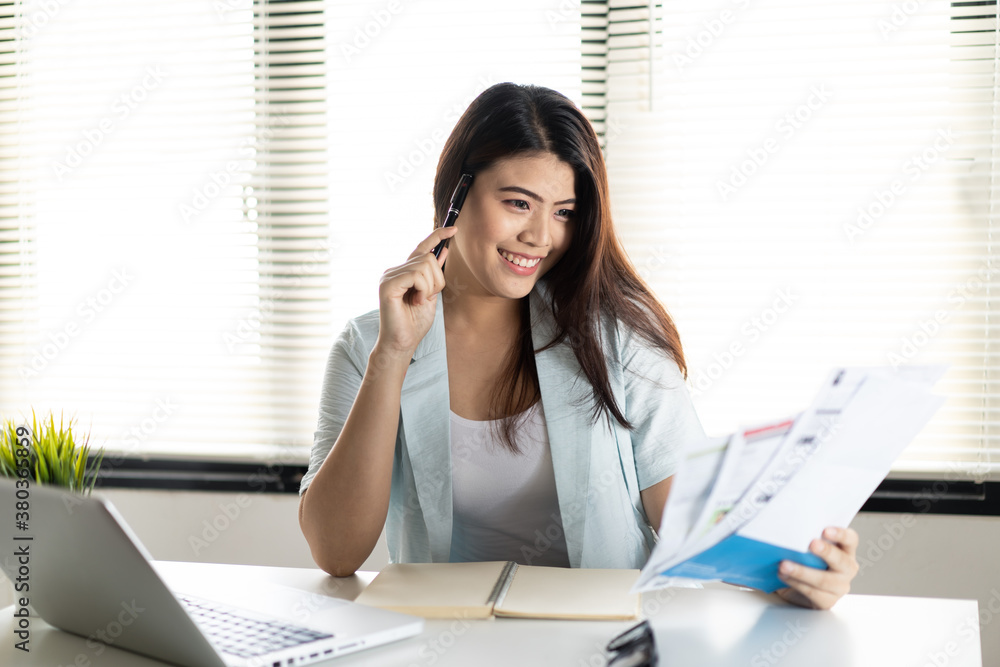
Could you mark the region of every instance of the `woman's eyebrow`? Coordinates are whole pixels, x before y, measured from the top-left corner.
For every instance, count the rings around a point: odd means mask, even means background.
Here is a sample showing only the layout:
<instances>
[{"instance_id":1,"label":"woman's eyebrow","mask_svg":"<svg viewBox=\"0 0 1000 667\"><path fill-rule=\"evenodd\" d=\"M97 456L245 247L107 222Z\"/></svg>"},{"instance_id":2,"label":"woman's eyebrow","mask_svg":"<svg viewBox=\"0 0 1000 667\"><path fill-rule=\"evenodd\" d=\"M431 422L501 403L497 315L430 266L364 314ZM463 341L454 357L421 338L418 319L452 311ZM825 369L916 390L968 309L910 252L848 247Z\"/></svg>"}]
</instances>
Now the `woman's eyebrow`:
<instances>
[{"instance_id":1,"label":"woman's eyebrow","mask_svg":"<svg viewBox=\"0 0 1000 667\"><path fill-rule=\"evenodd\" d=\"M519 186L506 186L497 189L502 192L515 192L523 194L535 200L540 203L545 203L545 200L539 195ZM554 205L571 204L576 202L575 198L572 198L556 202Z\"/></svg>"}]
</instances>

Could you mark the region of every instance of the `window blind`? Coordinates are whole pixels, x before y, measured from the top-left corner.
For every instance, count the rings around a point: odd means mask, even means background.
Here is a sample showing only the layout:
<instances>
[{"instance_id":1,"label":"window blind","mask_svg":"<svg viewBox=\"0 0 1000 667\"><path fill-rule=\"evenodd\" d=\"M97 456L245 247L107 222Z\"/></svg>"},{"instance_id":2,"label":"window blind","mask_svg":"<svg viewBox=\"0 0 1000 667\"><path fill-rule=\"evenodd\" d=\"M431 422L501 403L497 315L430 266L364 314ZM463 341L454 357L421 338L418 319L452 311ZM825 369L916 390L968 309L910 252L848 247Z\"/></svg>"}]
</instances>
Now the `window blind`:
<instances>
[{"instance_id":1,"label":"window blind","mask_svg":"<svg viewBox=\"0 0 1000 667\"><path fill-rule=\"evenodd\" d=\"M8 4L3 21L2 191L0 404L6 418L52 411L75 419L110 455L233 456L268 455L274 445L304 445L311 437L322 364L332 330L328 249L328 179L324 13L322 2L178 1L166 3L81 0L72 3L28 2Z\"/></svg>"},{"instance_id":2,"label":"window blind","mask_svg":"<svg viewBox=\"0 0 1000 667\"><path fill-rule=\"evenodd\" d=\"M385 269L402 262L432 227L431 182L441 146L466 105L491 83L510 80L550 86L582 101L581 11L579 2L481 4L449 0L352 2L228 0L159 3L86 0L56 4L33 0L0 5L0 242L0 414L16 417L34 410L72 416L113 454L246 459L258 456L305 461L315 425L323 368L332 341L347 319L377 307L378 278Z\"/></svg>"},{"instance_id":3,"label":"window blind","mask_svg":"<svg viewBox=\"0 0 1000 667\"><path fill-rule=\"evenodd\" d=\"M607 73L609 29L609 8L606 0L582 0L581 5L581 39L582 93L580 107L593 126L603 147L606 147L605 138L607 118Z\"/></svg>"},{"instance_id":4,"label":"window blind","mask_svg":"<svg viewBox=\"0 0 1000 667\"><path fill-rule=\"evenodd\" d=\"M938 388L949 400L895 466L895 474L986 477L997 472L997 266L993 227L996 216L998 127L998 39L995 2L849 3L777 0L712 2L676 0L662 4L662 46L656 46L651 70L637 61L614 66L614 51L609 52L608 114L621 118L621 130L607 145L615 214L632 258L678 322L689 365L689 383L705 427L711 434L793 414L805 407L829 370L838 365L946 364L949 368Z\"/></svg>"}]
</instances>

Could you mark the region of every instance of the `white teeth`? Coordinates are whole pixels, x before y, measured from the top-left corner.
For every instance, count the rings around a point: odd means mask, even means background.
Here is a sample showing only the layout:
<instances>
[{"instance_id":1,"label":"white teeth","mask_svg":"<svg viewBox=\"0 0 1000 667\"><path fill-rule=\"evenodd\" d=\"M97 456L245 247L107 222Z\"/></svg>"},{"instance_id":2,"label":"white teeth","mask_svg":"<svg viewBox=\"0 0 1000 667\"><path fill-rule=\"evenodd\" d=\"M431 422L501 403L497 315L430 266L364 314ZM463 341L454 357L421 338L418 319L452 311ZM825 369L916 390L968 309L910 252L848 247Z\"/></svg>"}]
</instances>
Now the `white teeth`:
<instances>
[{"instance_id":1,"label":"white teeth","mask_svg":"<svg viewBox=\"0 0 1000 667\"><path fill-rule=\"evenodd\" d=\"M501 251L501 255L510 262L515 264L524 268L530 268L536 265L541 259L532 259L530 260L512 255L504 251Z\"/></svg>"}]
</instances>

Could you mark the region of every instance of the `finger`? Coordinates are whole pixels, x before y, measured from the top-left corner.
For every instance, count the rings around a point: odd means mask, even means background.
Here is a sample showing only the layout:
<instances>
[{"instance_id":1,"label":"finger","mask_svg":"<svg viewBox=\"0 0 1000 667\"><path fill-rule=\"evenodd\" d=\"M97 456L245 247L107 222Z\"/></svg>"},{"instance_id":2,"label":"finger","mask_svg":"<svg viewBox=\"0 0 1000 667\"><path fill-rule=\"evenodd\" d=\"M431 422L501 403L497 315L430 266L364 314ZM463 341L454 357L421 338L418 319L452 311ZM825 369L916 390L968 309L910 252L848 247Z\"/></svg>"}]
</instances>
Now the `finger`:
<instances>
[{"instance_id":1,"label":"finger","mask_svg":"<svg viewBox=\"0 0 1000 667\"><path fill-rule=\"evenodd\" d=\"M426 276L420 272L413 273L413 281L412 288L407 292L406 297L411 304L417 305L421 305L425 303L428 296L429 289L429 283Z\"/></svg>"},{"instance_id":2,"label":"finger","mask_svg":"<svg viewBox=\"0 0 1000 667\"><path fill-rule=\"evenodd\" d=\"M429 300L434 300L436 296L445 287L445 280L441 268L438 264L439 258L435 258L432 254L428 253L420 257L413 269L421 276L423 287L421 297L416 303L422 304Z\"/></svg>"},{"instance_id":3,"label":"finger","mask_svg":"<svg viewBox=\"0 0 1000 667\"><path fill-rule=\"evenodd\" d=\"M432 253L428 252L412 260L413 270L419 272L424 278L426 282L428 296L433 296L443 289L445 282L441 265L443 257L435 258Z\"/></svg>"},{"instance_id":4,"label":"finger","mask_svg":"<svg viewBox=\"0 0 1000 667\"><path fill-rule=\"evenodd\" d=\"M851 578L845 573L808 567L791 561L783 561L779 569L779 577L782 581L811 598L815 599L814 591L819 591L838 599L849 592Z\"/></svg>"},{"instance_id":5,"label":"finger","mask_svg":"<svg viewBox=\"0 0 1000 667\"><path fill-rule=\"evenodd\" d=\"M431 234L418 244L416 248L408 258L411 259L423 254L430 253L437 245L440 241L453 237L457 231L457 227L452 226L450 227L443 227L435 229Z\"/></svg>"},{"instance_id":6,"label":"finger","mask_svg":"<svg viewBox=\"0 0 1000 667\"><path fill-rule=\"evenodd\" d=\"M412 261L418 264L421 270L426 270L428 277L433 277L435 282L439 281L443 282L442 266L447 252L447 246L442 251L440 257L434 257L432 250L416 256Z\"/></svg>"},{"instance_id":7,"label":"finger","mask_svg":"<svg viewBox=\"0 0 1000 667\"><path fill-rule=\"evenodd\" d=\"M792 588L783 588L776 591L774 593L787 602L800 606L808 608L815 608L814 602L800 592Z\"/></svg>"},{"instance_id":8,"label":"finger","mask_svg":"<svg viewBox=\"0 0 1000 667\"><path fill-rule=\"evenodd\" d=\"M784 588L777 591L778 595L787 601L804 607L814 608L814 603L800 592L792 588Z\"/></svg>"},{"instance_id":9,"label":"finger","mask_svg":"<svg viewBox=\"0 0 1000 667\"><path fill-rule=\"evenodd\" d=\"M831 543L821 539L817 539L810 542L810 552L821 557L827 564L829 571L839 572L848 575L851 579L856 574L859 567L856 559L854 555L847 552L838 544Z\"/></svg>"},{"instance_id":10,"label":"finger","mask_svg":"<svg viewBox=\"0 0 1000 667\"><path fill-rule=\"evenodd\" d=\"M443 269L447 254L449 253L450 244L446 244L442 249L440 254L437 259L437 264L439 268ZM443 279L443 272L442 277Z\"/></svg>"},{"instance_id":11,"label":"finger","mask_svg":"<svg viewBox=\"0 0 1000 667\"><path fill-rule=\"evenodd\" d=\"M440 293L444 289L446 282L443 271L444 263L449 250L445 247L442 251L440 256L435 260L434 273L435 280L434 287L434 294Z\"/></svg>"},{"instance_id":12,"label":"finger","mask_svg":"<svg viewBox=\"0 0 1000 667\"><path fill-rule=\"evenodd\" d=\"M855 530L850 528L829 527L824 530L823 535L825 539L838 545L851 557L855 556L859 543L859 535Z\"/></svg>"},{"instance_id":13,"label":"finger","mask_svg":"<svg viewBox=\"0 0 1000 667\"><path fill-rule=\"evenodd\" d=\"M446 287L446 281L443 270L444 265L449 253L449 249L447 245L436 259L432 253L427 253L424 257L429 269L429 275L432 279L432 294L440 293Z\"/></svg>"},{"instance_id":14,"label":"finger","mask_svg":"<svg viewBox=\"0 0 1000 667\"><path fill-rule=\"evenodd\" d=\"M428 285L427 298L432 299L436 298L436 295L444 288L444 280L441 268L437 263L440 258L434 258L433 255L428 254L428 258L430 259L430 263L424 265L424 275Z\"/></svg>"},{"instance_id":15,"label":"finger","mask_svg":"<svg viewBox=\"0 0 1000 667\"><path fill-rule=\"evenodd\" d=\"M404 264L387 269L383 274L383 280L390 280L417 272L424 272L430 278L435 270L440 271L440 267L436 267L436 261L430 253L424 253L413 257L407 260Z\"/></svg>"},{"instance_id":16,"label":"finger","mask_svg":"<svg viewBox=\"0 0 1000 667\"><path fill-rule=\"evenodd\" d=\"M384 288L383 292L390 297L398 297L408 294L412 297L414 290L425 290L427 286L433 284L433 279L429 277L428 263L424 255L419 258L411 260L400 266L390 268L383 275L381 284Z\"/></svg>"},{"instance_id":17,"label":"finger","mask_svg":"<svg viewBox=\"0 0 1000 667\"><path fill-rule=\"evenodd\" d=\"M414 286L414 276L416 272L411 266L403 265L404 266L394 267L384 272L380 282L380 292L388 296L393 296L398 297L404 294Z\"/></svg>"},{"instance_id":18,"label":"finger","mask_svg":"<svg viewBox=\"0 0 1000 667\"><path fill-rule=\"evenodd\" d=\"M804 581L782 577L785 582L794 593L785 593L781 597L801 606L808 606L819 609L830 609L843 595L812 585Z\"/></svg>"}]
</instances>

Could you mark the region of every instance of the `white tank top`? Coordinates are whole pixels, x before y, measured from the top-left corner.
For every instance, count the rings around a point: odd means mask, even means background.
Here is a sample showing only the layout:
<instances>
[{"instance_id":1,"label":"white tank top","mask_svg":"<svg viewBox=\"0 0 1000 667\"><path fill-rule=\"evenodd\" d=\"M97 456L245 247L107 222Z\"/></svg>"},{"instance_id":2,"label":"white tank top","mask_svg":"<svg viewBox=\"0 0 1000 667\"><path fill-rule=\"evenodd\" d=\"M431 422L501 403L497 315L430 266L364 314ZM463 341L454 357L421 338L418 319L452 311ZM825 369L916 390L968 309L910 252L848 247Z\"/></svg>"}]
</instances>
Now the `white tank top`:
<instances>
[{"instance_id":1,"label":"white tank top","mask_svg":"<svg viewBox=\"0 0 1000 667\"><path fill-rule=\"evenodd\" d=\"M453 533L451 556L452 562L510 560L526 565L570 566L557 498L553 467L541 401L530 407L515 436L521 453L515 454L495 439L491 421L470 421L451 412L451 435L453 482Z\"/></svg>"}]
</instances>

